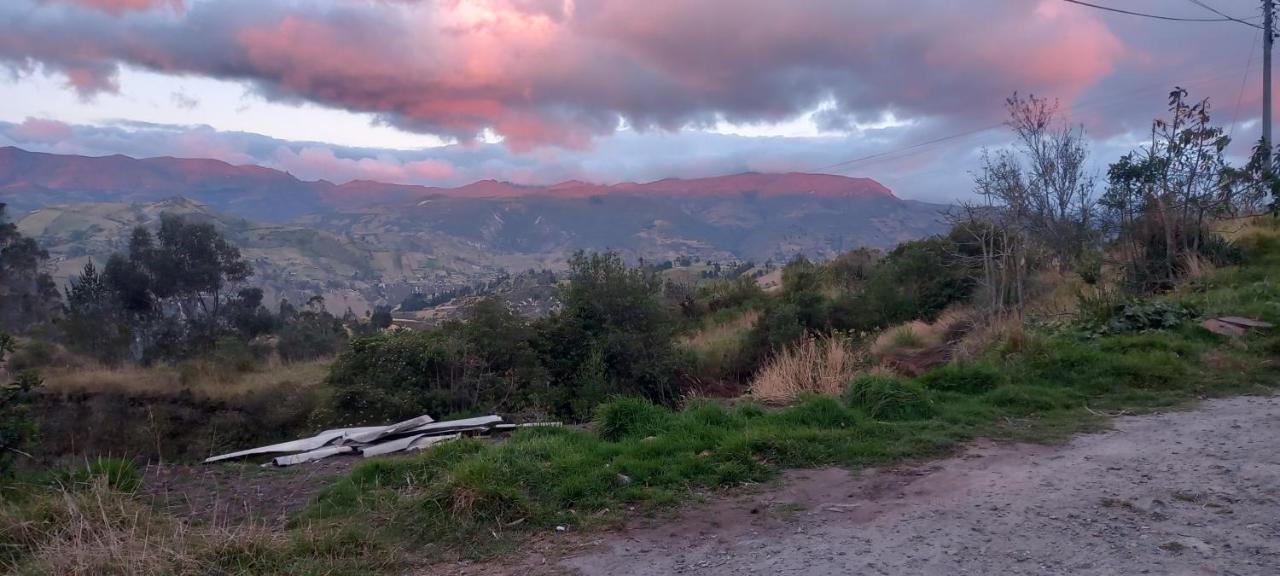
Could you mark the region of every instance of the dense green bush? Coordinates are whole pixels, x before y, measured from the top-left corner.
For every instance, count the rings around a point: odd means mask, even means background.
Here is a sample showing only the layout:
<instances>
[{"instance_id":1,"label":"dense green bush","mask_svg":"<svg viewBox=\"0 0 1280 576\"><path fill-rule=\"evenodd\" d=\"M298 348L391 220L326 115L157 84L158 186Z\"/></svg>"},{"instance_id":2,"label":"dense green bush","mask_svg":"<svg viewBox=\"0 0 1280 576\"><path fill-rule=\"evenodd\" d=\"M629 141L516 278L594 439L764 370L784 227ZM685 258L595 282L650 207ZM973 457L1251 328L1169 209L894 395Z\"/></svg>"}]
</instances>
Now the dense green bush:
<instances>
[{"instance_id":1,"label":"dense green bush","mask_svg":"<svg viewBox=\"0 0 1280 576\"><path fill-rule=\"evenodd\" d=\"M328 380L333 389L332 418L342 422L380 422L426 414L438 417L451 414L485 412L508 412L545 403L548 378L532 342L536 334L526 321L512 313L497 301L486 301L469 311L469 322L451 321L435 329L418 332L387 334L354 339L333 363Z\"/></svg>"},{"instance_id":2,"label":"dense green bush","mask_svg":"<svg viewBox=\"0 0 1280 576\"><path fill-rule=\"evenodd\" d=\"M276 349L282 359L290 362L303 361L335 354L340 350L347 340L347 333L342 322L324 309L322 300L314 300L305 310L292 315L282 314L283 326L279 333Z\"/></svg>"},{"instance_id":3,"label":"dense green bush","mask_svg":"<svg viewBox=\"0 0 1280 576\"><path fill-rule=\"evenodd\" d=\"M671 412L661 408L642 398L620 398L597 406L595 423L597 432L606 440L617 441L626 438L642 438L656 434L671 424Z\"/></svg>"},{"instance_id":4,"label":"dense green bush","mask_svg":"<svg viewBox=\"0 0 1280 576\"><path fill-rule=\"evenodd\" d=\"M539 323L537 346L543 364L569 397L575 396L580 385L604 386L607 393L645 397L659 403L673 403L679 396L678 374L683 358L675 346L676 324L673 312L660 301L661 283L655 274L645 269L628 267L617 253L587 254L579 252L570 261L568 280L562 291L563 308L559 313ZM582 418L591 417L590 409L561 401L555 408L559 412Z\"/></svg>"},{"instance_id":5,"label":"dense green bush","mask_svg":"<svg viewBox=\"0 0 1280 576\"><path fill-rule=\"evenodd\" d=\"M904 377L885 375L862 375L849 384L845 393L845 400L851 406L859 408L872 418L878 420L908 420L925 418L934 413L933 404L928 392L916 382Z\"/></svg>"},{"instance_id":6,"label":"dense green bush","mask_svg":"<svg viewBox=\"0 0 1280 576\"><path fill-rule=\"evenodd\" d=\"M1199 311L1193 306L1184 302L1173 302L1160 300L1133 301L1082 308L1086 314L1079 325L1087 331L1096 334L1118 334L1160 330L1176 329L1199 316Z\"/></svg>"},{"instance_id":7,"label":"dense green bush","mask_svg":"<svg viewBox=\"0 0 1280 576\"><path fill-rule=\"evenodd\" d=\"M15 455L22 454L35 437L37 432L36 424L29 411L37 390L42 385L42 380L34 370L29 369L18 373L12 384L0 384L0 479L10 474ZM0 341L0 361L3 358L8 341Z\"/></svg>"},{"instance_id":8,"label":"dense green bush","mask_svg":"<svg viewBox=\"0 0 1280 576\"><path fill-rule=\"evenodd\" d=\"M971 271L952 262L953 254L961 250L956 241L946 236L936 237L902 243L885 257L868 275L857 290L845 292L833 300L829 311L831 327L846 331L872 331L914 319L933 320L949 305L969 297L976 285Z\"/></svg>"},{"instance_id":9,"label":"dense green bush","mask_svg":"<svg viewBox=\"0 0 1280 576\"><path fill-rule=\"evenodd\" d=\"M128 493L133 492L142 485L143 475L133 462L122 458L108 457L97 457L82 464L56 471L54 475L55 482L65 487L74 489L88 486L96 482L103 482L108 488Z\"/></svg>"},{"instance_id":10,"label":"dense green bush","mask_svg":"<svg viewBox=\"0 0 1280 576\"><path fill-rule=\"evenodd\" d=\"M995 388L1004 380L1004 375L994 367L985 364L963 363L951 363L930 372L920 378L920 383L927 388L934 390L972 394L985 392Z\"/></svg>"}]
</instances>

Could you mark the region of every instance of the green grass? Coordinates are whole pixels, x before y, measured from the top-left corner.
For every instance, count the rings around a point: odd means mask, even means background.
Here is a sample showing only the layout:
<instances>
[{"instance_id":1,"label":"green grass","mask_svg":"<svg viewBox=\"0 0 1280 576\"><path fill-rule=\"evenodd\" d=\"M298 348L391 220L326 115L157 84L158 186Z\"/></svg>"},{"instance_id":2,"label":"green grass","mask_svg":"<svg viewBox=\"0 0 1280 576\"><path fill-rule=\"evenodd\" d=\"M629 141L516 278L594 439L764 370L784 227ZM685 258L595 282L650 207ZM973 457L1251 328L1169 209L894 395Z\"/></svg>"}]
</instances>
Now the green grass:
<instances>
[{"instance_id":1,"label":"green grass","mask_svg":"<svg viewBox=\"0 0 1280 576\"><path fill-rule=\"evenodd\" d=\"M772 479L784 469L825 466L856 468L941 455L976 437L1045 442L1105 426L1107 414L1134 413L1186 405L1204 397L1272 391L1280 376L1271 360L1280 350L1280 330L1230 340L1208 333L1193 321L1167 329L1100 334L1071 328L1033 331L971 363L949 366L918 379L886 376L865 376L851 383L842 398L809 397L783 410L767 410L757 405L693 401L677 411L632 398L617 398L597 408L590 428L523 428L501 443L465 440L443 445L416 457L365 462L323 491L287 534L261 544L239 539L219 540L228 550L214 555L228 573L290 573L316 566L359 566L369 572L399 569L407 562L493 557L515 549L533 534L611 525L625 517L668 510L699 495ZM1245 264L1221 271L1165 298L1211 314L1250 315L1280 323L1280 236L1277 232L1244 240Z\"/></svg>"},{"instance_id":2,"label":"green grass","mask_svg":"<svg viewBox=\"0 0 1280 576\"><path fill-rule=\"evenodd\" d=\"M363 465L324 492L308 512L307 519L335 521L373 517L387 518L386 535L431 556L444 552L480 558L508 551L531 532L608 523L622 510L653 511L702 493L772 478L779 470L831 465L853 468L939 455L976 436L1043 441L1098 427L1100 410L1138 412L1182 404L1210 394L1264 390L1265 374L1245 370L1237 380L1214 379L1197 359L1216 344L1194 330L1086 339L1070 335L1043 336L1015 356L956 370L932 390L909 378L865 376L852 384L844 402L815 396L785 410L767 411L750 403L731 407L701 401L676 412L635 399L619 399L599 407L594 432L569 428L524 429L499 446L464 440L414 459L375 461ZM998 368L1001 379L988 378Z\"/></svg>"},{"instance_id":3,"label":"green grass","mask_svg":"<svg viewBox=\"0 0 1280 576\"><path fill-rule=\"evenodd\" d=\"M703 400L675 411L635 399L618 399L599 407L592 429L544 428L521 430L504 443L493 445L464 440L416 458L366 463L321 494L303 520L340 521L383 517L385 534L432 556L442 553L482 558L511 549L532 532L609 523L626 511L633 514L657 511L697 494L770 479L783 469L834 465L853 468L942 454L977 436L1042 441L1104 426L1106 413L1137 413L1185 404L1208 396L1269 391L1278 379L1263 355L1280 349L1280 336L1253 335L1232 344L1188 321L1174 329L1100 335L1069 331L1032 333L1016 350L999 349L975 363L949 366L917 380L882 376L863 377L852 383L842 400L812 397L784 410L768 411L750 403L729 407ZM1225 270L1168 299L1216 314L1243 314L1279 321L1280 243L1264 240L1252 243L1245 266Z\"/></svg>"}]
</instances>

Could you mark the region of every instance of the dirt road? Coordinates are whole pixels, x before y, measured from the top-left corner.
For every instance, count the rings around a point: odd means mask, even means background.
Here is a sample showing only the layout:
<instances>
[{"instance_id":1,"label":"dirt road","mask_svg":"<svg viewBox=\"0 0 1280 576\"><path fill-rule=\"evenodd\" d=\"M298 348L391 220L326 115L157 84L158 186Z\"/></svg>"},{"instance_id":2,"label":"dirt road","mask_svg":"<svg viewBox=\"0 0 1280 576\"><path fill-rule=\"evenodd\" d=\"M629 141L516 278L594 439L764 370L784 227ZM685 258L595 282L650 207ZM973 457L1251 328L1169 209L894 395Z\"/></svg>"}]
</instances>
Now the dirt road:
<instances>
[{"instance_id":1,"label":"dirt road","mask_svg":"<svg viewBox=\"0 0 1280 576\"><path fill-rule=\"evenodd\" d=\"M960 456L918 467L869 471L854 478L840 469L791 473L779 488L735 499L717 500L685 510L677 520L643 525L603 536L598 544L570 558L517 562L519 573L553 572L642 575L688 574L903 575L1065 574L1280 575L1280 398L1245 397L1208 402L1196 410L1116 419L1114 431L1081 436L1062 446L977 444Z\"/></svg>"}]
</instances>

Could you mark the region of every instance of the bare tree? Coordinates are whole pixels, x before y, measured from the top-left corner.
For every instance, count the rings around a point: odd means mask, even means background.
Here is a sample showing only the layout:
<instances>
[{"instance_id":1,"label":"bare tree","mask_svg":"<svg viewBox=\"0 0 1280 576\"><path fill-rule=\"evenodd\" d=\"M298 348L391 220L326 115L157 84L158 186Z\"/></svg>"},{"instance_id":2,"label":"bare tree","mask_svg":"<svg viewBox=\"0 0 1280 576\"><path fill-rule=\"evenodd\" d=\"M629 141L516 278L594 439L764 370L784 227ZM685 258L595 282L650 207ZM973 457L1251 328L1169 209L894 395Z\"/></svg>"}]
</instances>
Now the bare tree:
<instances>
[{"instance_id":1,"label":"bare tree","mask_svg":"<svg viewBox=\"0 0 1280 576\"><path fill-rule=\"evenodd\" d=\"M1062 269L1069 268L1090 240L1092 215L1094 203L1095 177L1087 171L1088 150L1082 126L1070 124L1060 119L1057 102L1031 95L1025 98L1015 94L1005 101L1010 117L1009 125L1018 139L1017 149L1026 164L1024 210L1029 234L1051 252Z\"/></svg>"},{"instance_id":2,"label":"bare tree","mask_svg":"<svg viewBox=\"0 0 1280 576\"><path fill-rule=\"evenodd\" d=\"M1094 177L1087 172L1088 152L1082 127L1067 124L1059 119L1057 104L1046 99L1015 94L1005 101L1011 118L1008 123L1016 138L1013 147L993 151L984 149L981 168L974 174L975 191L981 201L963 205L951 215L956 234L966 239L958 250L956 258L981 271L980 279L988 312L997 317L1011 313L1020 314L1027 297L1027 285L1034 261L1045 252L1062 268L1068 268L1092 239L1091 218L1094 202Z\"/></svg>"}]
</instances>

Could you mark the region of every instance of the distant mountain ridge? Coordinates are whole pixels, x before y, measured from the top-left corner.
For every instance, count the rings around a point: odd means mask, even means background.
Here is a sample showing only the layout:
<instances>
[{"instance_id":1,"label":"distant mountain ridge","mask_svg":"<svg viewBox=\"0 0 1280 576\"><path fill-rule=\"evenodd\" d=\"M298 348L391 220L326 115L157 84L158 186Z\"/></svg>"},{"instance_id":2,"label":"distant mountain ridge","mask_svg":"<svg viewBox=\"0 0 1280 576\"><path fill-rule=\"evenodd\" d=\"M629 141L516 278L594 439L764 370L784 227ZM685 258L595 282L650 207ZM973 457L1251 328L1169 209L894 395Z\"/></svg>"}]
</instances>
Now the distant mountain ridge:
<instances>
[{"instance_id":1,"label":"distant mountain ridge","mask_svg":"<svg viewBox=\"0 0 1280 576\"><path fill-rule=\"evenodd\" d=\"M305 182L278 170L199 159L60 156L0 147L0 201L10 204L20 227L54 255L55 277L64 281L91 259L100 263L112 252L123 249L133 226L154 226L162 212L175 212L216 223L241 248L257 270L253 281L274 297L303 298L322 293L331 309L363 311L377 304L395 304L413 292L435 293L530 270L559 269L575 250L616 250L629 260L666 261L688 256L708 262L783 262L799 254L820 259L863 246L883 248L943 231L945 206L901 199L873 179L817 174L748 174L608 185L571 181L539 187L487 180L450 188L354 181L339 185L324 181Z\"/></svg>"},{"instance_id":2,"label":"distant mountain ridge","mask_svg":"<svg viewBox=\"0 0 1280 576\"><path fill-rule=\"evenodd\" d=\"M139 159L120 155L94 157L33 152L14 147L0 147L0 200L22 211L44 206L86 202L148 203L179 195L231 214L269 221L285 222L302 215L411 202L434 197L463 198L516 198L530 196L573 198L616 195L671 196L676 198L754 196L762 197L803 196L834 198L894 197L890 190L872 179L823 174L790 173L780 174L749 173L690 179L671 178L645 183L627 182L609 185L570 181L549 185L525 185L487 179L456 187L437 187L356 180L339 185L325 180L305 181L281 171L254 165L233 165L219 160L160 157Z\"/></svg>"}]
</instances>

